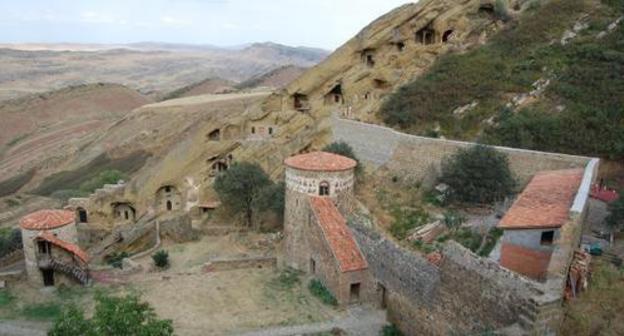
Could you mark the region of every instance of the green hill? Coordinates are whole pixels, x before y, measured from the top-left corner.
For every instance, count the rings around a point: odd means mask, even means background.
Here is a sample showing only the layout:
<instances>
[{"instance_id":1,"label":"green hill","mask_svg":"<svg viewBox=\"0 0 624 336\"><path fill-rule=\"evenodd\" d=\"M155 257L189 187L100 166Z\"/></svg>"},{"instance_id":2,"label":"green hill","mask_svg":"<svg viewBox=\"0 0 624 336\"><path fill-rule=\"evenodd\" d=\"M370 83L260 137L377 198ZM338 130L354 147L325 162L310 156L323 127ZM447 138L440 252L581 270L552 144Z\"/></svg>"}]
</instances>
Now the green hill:
<instances>
[{"instance_id":1,"label":"green hill","mask_svg":"<svg viewBox=\"0 0 624 336\"><path fill-rule=\"evenodd\" d=\"M624 157L624 20L615 21L624 15L624 0L553 0L541 2L533 0L519 17L513 18L486 44L463 53L450 54L440 58L427 74L400 88L387 98L380 111L381 116L386 123L412 133L426 135L442 135L449 138L472 140L515 147L607 157L617 159ZM529 95L538 79L544 91L533 96ZM510 104L514 97L520 97L523 103L518 105ZM461 115L456 108L469 105ZM566 44L561 42L564 36L570 37Z\"/></svg>"}]
</instances>

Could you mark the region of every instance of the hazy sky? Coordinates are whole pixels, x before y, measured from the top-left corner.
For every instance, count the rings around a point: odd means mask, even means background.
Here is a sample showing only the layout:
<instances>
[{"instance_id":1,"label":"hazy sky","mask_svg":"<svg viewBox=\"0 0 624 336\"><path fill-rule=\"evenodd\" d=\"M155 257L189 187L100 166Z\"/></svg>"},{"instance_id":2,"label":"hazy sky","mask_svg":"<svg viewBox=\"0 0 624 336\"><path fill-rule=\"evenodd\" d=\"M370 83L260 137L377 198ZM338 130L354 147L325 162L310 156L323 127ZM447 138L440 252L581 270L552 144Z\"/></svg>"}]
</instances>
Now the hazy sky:
<instances>
[{"instance_id":1,"label":"hazy sky","mask_svg":"<svg viewBox=\"0 0 624 336\"><path fill-rule=\"evenodd\" d=\"M226 46L255 42L271 41L295 46L300 45L333 49L345 42L371 21L397 6L411 1L404 0L140 0L0 0L0 43L45 42L120 43L154 41L219 45Z\"/></svg>"}]
</instances>

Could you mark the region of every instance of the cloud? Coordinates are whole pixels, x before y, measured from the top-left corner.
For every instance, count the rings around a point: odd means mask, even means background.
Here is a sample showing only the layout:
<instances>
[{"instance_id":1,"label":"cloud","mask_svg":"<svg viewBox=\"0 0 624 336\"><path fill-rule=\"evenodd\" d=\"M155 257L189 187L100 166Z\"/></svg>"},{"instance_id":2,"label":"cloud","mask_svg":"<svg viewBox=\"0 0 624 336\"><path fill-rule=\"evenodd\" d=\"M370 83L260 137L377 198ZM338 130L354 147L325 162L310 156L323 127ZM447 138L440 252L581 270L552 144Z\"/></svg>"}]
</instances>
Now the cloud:
<instances>
[{"instance_id":1,"label":"cloud","mask_svg":"<svg viewBox=\"0 0 624 336\"><path fill-rule=\"evenodd\" d=\"M192 25L192 20L181 19L179 18L168 16L163 16L160 20L162 24L173 27L180 27Z\"/></svg>"},{"instance_id":2,"label":"cloud","mask_svg":"<svg viewBox=\"0 0 624 336\"><path fill-rule=\"evenodd\" d=\"M80 13L80 21L84 23L101 24L119 24L123 25L127 24L127 20L106 14L100 13L93 11L84 11Z\"/></svg>"}]
</instances>

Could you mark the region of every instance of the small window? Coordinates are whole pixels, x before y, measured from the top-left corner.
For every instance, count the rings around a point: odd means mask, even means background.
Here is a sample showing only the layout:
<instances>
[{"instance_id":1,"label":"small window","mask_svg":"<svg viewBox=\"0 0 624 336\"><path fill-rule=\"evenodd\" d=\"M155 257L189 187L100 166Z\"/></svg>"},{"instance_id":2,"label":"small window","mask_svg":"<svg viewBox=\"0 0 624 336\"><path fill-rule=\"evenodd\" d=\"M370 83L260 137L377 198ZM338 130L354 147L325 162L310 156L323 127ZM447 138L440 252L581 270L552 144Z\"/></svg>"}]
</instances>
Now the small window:
<instances>
[{"instance_id":1,"label":"small window","mask_svg":"<svg viewBox=\"0 0 624 336\"><path fill-rule=\"evenodd\" d=\"M552 245L554 241L554 231L546 231L541 233L541 245Z\"/></svg>"},{"instance_id":2,"label":"small window","mask_svg":"<svg viewBox=\"0 0 624 336\"><path fill-rule=\"evenodd\" d=\"M256 131L255 127L251 127L251 133L254 134L256 133Z\"/></svg>"},{"instance_id":3,"label":"small window","mask_svg":"<svg viewBox=\"0 0 624 336\"><path fill-rule=\"evenodd\" d=\"M405 48L405 43L403 42L398 42L396 45L397 49L399 52L403 52Z\"/></svg>"},{"instance_id":4,"label":"small window","mask_svg":"<svg viewBox=\"0 0 624 336\"><path fill-rule=\"evenodd\" d=\"M166 186L165 188L165 192L169 193L171 191L171 187L170 186Z\"/></svg>"},{"instance_id":5,"label":"small window","mask_svg":"<svg viewBox=\"0 0 624 336\"><path fill-rule=\"evenodd\" d=\"M124 215L126 220L130 219L129 218L129 214L127 210L125 212L124 210Z\"/></svg>"},{"instance_id":6,"label":"small window","mask_svg":"<svg viewBox=\"0 0 624 336\"><path fill-rule=\"evenodd\" d=\"M328 182L321 182L319 186L319 195L322 196L328 196L330 193L330 186Z\"/></svg>"},{"instance_id":7,"label":"small window","mask_svg":"<svg viewBox=\"0 0 624 336\"><path fill-rule=\"evenodd\" d=\"M172 202L168 200L166 203L166 207L167 211L171 211L172 209Z\"/></svg>"},{"instance_id":8,"label":"small window","mask_svg":"<svg viewBox=\"0 0 624 336\"><path fill-rule=\"evenodd\" d=\"M272 135L273 133L273 128L271 127L269 127L268 130L269 135Z\"/></svg>"},{"instance_id":9,"label":"small window","mask_svg":"<svg viewBox=\"0 0 624 336\"><path fill-rule=\"evenodd\" d=\"M39 241L38 244L38 250L40 254L49 254L50 252L50 246L48 242L46 241Z\"/></svg>"},{"instance_id":10,"label":"small window","mask_svg":"<svg viewBox=\"0 0 624 336\"><path fill-rule=\"evenodd\" d=\"M310 261L310 272L311 274L315 274L316 272L316 264L315 260L311 258Z\"/></svg>"}]
</instances>

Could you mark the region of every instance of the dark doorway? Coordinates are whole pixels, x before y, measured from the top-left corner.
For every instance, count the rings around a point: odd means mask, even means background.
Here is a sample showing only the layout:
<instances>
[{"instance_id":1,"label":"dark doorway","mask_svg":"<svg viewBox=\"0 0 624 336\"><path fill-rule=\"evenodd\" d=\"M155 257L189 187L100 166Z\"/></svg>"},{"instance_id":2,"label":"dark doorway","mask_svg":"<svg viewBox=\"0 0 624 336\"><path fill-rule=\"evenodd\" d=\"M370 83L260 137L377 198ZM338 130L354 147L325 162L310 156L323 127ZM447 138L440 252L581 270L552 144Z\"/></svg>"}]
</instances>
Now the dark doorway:
<instances>
[{"instance_id":1,"label":"dark doorway","mask_svg":"<svg viewBox=\"0 0 624 336\"><path fill-rule=\"evenodd\" d=\"M78 208L78 214L79 222L82 223L87 223L88 221L87 214L86 210L82 209L83 208Z\"/></svg>"},{"instance_id":2,"label":"dark doorway","mask_svg":"<svg viewBox=\"0 0 624 336\"><path fill-rule=\"evenodd\" d=\"M541 242L540 240L541 245L552 245L554 241L554 231L544 231L546 232L542 232L541 237Z\"/></svg>"},{"instance_id":3,"label":"dark doorway","mask_svg":"<svg viewBox=\"0 0 624 336\"><path fill-rule=\"evenodd\" d=\"M310 272L311 274L315 274L316 272L316 263L314 259L310 259Z\"/></svg>"},{"instance_id":4,"label":"dark doorway","mask_svg":"<svg viewBox=\"0 0 624 336\"><path fill-rule=\"evenodd\" d=\"M167 211L171 211L172 209L172 202L168 200L166 203L166 205Z\"/></svg>"},{"instance_id":5,"label":"dark doorway","mask_svg":"<svg viewBox=\"0 0 624 336\"><path fill-rule=\"evenodd\" d=\"M50 286L54 286L54 271L50 269L45 269L47 270L41 270L42 273L44 286L48 287Z\"/></svg>"},{"instance_id":6,"label":"dark doorway","mask_svg":"<svg viewBox=\"0 0 624 336\"><path fill-rule=\"evenodd\" d=\"M386 309L387 307L387 292L386 288L382 284L378 284L379 292L380 292L381 300L380 305L382 309Z\"/></svg>"},{"instance_id":7,"label":"dark doorway","mask_svg":"<svg viewBox=\"0 0 624 336\"><path fill-rule=\"evenodd\" d=\"M45 241L38 241L37 246L38 244L38 248L39 254L44 255L51 255L51 245L49 242Z\"/></svg>"},{"instance_id":8,"label":"dark doorway","mask_svg":"<svg viewBox=\"0 0 624 336\"><path fill-rule=\"evenodd\" d=\"M124 213L125 219L128 220L129 218L129 214L127 210L125 210Z\"/></svg>"},{"instance_id":9,"label":"dark doorway","mask_svg":"<svg viewBox=\"0 0 624 336\"><path fill-rule=\"evenodd\" d=\"M359 283L354 283L350 285L350 301L353 302L358 302L360 299L360 290L361 284Z\"/></svg>"}]
</instances>

